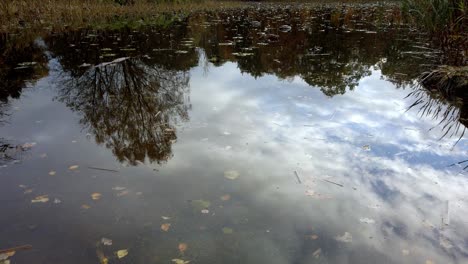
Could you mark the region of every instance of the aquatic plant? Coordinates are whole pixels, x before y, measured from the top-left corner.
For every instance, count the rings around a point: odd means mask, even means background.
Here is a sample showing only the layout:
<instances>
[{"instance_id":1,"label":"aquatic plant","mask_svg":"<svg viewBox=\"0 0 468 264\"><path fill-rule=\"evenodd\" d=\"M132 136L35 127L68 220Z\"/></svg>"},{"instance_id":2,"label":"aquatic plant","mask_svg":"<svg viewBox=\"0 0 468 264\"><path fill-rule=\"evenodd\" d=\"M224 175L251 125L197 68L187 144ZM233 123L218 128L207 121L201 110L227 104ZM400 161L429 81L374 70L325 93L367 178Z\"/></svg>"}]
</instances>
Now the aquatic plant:
<instances>
[{"instance_id":1,"label":"aquatic plant","mask_svg":"<svg viewBox=\"0 0 468 264\"><path fill-rule=\"evenodd\" d=\"M464 22L466 18L466 5L464 0L403 0L402 10L409 15L411 19L419 25L432 32L455 31L460 32L465 27Z\"/></svg>"}]
</instances>

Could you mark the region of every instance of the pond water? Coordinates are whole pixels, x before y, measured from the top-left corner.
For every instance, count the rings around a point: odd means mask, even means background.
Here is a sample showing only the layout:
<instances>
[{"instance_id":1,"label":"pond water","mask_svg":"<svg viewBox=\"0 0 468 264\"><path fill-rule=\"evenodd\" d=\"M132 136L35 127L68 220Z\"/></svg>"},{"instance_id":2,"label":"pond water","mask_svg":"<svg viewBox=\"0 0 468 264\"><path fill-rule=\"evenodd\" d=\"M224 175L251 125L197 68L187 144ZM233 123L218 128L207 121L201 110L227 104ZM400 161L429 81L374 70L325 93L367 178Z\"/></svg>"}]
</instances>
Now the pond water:
<instances>
[{"instance_id":1,"label":"pond water","mask_svg":"<svg viewBox=\"0 0 468 264\"><path fill-rule=\"evenodd\" d=\"M83 29L47 35L25 44L3 50L1 69L0 135L2 148L0 175L0 249L24 245L33 246L10 257L11 263L290 263L468 263L468 180L463 165L468 153L466 137L462 135L464 110L441 103L414 85L416 76L439 60L439 53L431 47L425 36L393 21L392 9L338 10L323 7L312 9L247 9L202 13L178 17L163 27L128 28L103 30Z\"/></svg>"}]
</instances>

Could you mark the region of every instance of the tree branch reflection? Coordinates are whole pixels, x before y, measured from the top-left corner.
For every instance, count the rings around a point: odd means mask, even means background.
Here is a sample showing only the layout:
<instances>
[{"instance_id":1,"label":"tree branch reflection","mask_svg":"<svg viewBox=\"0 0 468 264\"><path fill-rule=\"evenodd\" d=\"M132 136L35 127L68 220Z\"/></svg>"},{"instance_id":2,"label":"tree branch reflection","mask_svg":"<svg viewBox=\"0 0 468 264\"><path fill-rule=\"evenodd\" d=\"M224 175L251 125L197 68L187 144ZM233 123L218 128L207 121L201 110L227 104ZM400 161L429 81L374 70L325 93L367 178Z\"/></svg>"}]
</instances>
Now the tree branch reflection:
<instances>
[{"instance_id":1,"label":"tree branch reflection","mask_svg":"<svg viewBox=\"0 0 468 264\"><path fill-rule=\"evenodd\" d=\"M188 95L189 87L189 75L186 71L169 70L157 65L150 65L148 60L143 57L136 58L123 58L110 63L104 63L90 68L78 77L64 77L59 97L68 107L82 114L81 124L89 129L90 133L94 135L97 143L102 144L111 149L120 162L126 162L131 165L135 165L139 162L144 162L146 158L151 162L156 162L160 163L168 160L172 154L171 146L177 138L175 124L180 120L189 120L188 111L190 107Z\"/></svg>"}]
</instances>

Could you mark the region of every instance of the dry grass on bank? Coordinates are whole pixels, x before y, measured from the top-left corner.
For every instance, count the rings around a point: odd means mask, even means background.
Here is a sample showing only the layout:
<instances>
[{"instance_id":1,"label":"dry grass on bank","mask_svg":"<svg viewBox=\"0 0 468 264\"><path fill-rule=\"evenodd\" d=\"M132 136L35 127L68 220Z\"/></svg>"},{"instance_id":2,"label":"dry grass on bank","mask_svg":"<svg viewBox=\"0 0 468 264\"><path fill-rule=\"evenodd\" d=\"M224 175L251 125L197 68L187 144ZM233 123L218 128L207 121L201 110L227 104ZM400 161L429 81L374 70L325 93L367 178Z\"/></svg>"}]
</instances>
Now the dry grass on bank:
<instances>
[{"instance_id":1,"label":"dry grass on bank","mask_svg":"<svg viewBox=\"0 0 468 264\"><path fill-rule=\"evenodd\" d=\"M150 2L143 0L136 0L133 5L122 6L110 0L7 0L5 1L0 1L0 32L7 32L11 33L19 31L25 28L66 27L77 27L86 26L91 24L108 23L118 19L140 20L139 19L147 20L163 12L187 12L197 10L212 10L224 8L228 8L240 6L241 2L217 1L210 0L202 1L189 1L177 3L164 3Z\"/></svg>"}]
</instances>

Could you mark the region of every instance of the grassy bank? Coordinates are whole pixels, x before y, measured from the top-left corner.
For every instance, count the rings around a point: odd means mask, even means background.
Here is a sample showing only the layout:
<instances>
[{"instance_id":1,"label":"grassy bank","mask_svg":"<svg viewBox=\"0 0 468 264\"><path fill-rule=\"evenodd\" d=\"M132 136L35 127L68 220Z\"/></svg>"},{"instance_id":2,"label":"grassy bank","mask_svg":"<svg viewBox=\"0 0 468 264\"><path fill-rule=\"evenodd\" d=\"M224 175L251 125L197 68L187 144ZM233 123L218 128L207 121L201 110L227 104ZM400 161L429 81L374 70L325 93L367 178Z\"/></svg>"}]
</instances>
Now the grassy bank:
<instances>
[{"instance_id":1,"label":"grassy bank","mask_svg":"<svg viewBox=\"0 0 468 264\"><path fill-rule=\"evenodd\" d=\"M187 12L197 10L213 10L241 6L240 2L204 0L194 1L161 2L140 0L134 0L132 4L124 5L119 4L120 1L106 0L8 0L6 1L0 1L0 32L16 33L24 29L61 28L71 27L73 28L91 25L106 24L124 20L131 21L140 21L143 23L157 22L159 18L158 15L165 12Z\"/></svg>"}]
</instances>

